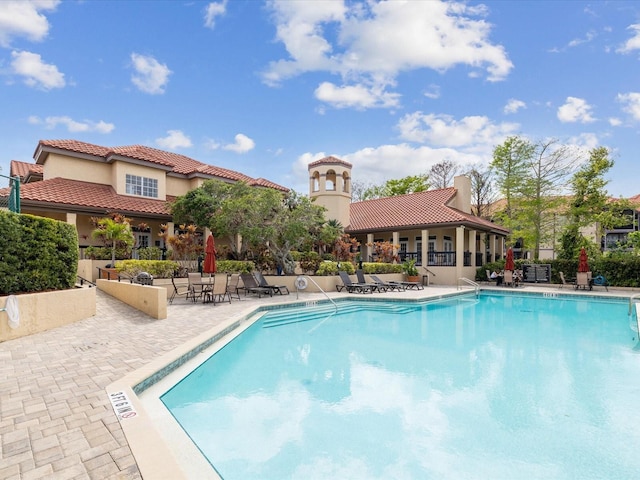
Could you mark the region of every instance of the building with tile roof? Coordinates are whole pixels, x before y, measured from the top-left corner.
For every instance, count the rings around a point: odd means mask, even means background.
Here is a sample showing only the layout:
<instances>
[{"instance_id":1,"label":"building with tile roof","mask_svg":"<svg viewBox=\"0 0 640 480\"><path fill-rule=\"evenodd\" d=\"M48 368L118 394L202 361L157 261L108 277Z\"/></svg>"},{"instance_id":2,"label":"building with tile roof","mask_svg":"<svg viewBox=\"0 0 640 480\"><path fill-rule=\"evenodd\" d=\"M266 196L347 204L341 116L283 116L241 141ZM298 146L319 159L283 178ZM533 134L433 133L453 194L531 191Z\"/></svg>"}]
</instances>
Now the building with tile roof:
<instances>
[{"instance_id":1,"label":"building with tile roof","mask_svg":"<svg viewBox=\"0 0 640 480\"><path fill-rule=\"evenodd\" d=\"M509 230L488 220L471 215L471 186L469 177L459 176L455 178L453 187L351 203L351 192L352 164L333 157L327 157L308 164L310 197L327 209L327 218L338 220L349 234L360 242L363 261L375 261L373 243L387 241L397 246L400 259L415 258L425 275L429 272L435 276L435 281L442 284L456 284L460 277L474 279L476 268L488 262L502 258Z\"/></svg>"},{"instance_id":2,"label":"building with tile roof","mask_svg":"<svg viewBox=\"0 0 640 480\"><path fill-rule=\"evenodd\" d=\"M35 164L12 160L10 176L21 178L20 199L22 212L56 219L76 225L82 253L83 248L94 243L91 236L93 229L92 217L103 217L114 211L132 219L137 247L153 246L164 247L163 239L158 236L161 224L167 224L170 231L175 231L168 204L176 198L201 185L205 180L214 179L230 182L242 181L255 187L276 189L285 193L288 189L263 178L255 179L236 171L206 164L183 155L140 145L105 147L75 140L40 140L34 154ZM135 228L139 224L145 224L145 228Z\"/></svg>"}]
</instances>

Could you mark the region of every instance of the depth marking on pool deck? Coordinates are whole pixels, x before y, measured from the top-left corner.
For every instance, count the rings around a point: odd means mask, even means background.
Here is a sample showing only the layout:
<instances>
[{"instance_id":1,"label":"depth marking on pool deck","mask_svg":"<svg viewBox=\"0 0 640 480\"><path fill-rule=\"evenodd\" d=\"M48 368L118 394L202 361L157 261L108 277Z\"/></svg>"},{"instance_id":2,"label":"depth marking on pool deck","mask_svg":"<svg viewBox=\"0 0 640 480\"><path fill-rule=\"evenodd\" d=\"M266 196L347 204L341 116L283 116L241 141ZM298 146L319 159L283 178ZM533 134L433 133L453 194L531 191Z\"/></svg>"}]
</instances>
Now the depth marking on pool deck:
<instances>
[{"instance_id":1,"label":"depth marking on pool deck","mask_svg":"<svg viewBox=\"0 0 640 480\"><path fill-rule=\"evenodd\" d=\"M124 391L117 391L109 394L109 398L111 402L113 408L116 415L120 421L137 416L137 412L128 397Z\"/></svg>"}]
</instances>

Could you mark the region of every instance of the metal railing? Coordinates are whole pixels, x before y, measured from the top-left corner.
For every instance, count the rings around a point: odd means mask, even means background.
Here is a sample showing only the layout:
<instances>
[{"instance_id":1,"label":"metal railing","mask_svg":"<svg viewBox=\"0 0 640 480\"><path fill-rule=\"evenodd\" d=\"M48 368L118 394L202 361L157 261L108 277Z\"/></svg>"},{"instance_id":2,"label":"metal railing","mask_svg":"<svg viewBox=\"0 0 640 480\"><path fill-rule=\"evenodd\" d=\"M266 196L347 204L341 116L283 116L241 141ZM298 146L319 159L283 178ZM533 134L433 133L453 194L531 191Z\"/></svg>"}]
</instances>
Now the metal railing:
<instances>
[{"instance_id":1,"label":"metal railing","mask_svg":"<svg viewBox=\"0 0 640 480\"><path fill-rule=\"evenodd\" d=\"M475 289L476 297L480 296L479 295L479 288L480 288L479 284L465 277L461 277L458 279L458 283L457 287L459 291L460 287L460 283L463 282L474 287Z\"/></svg>"},{"instance_id":2,"label":"metal railing","mask_svg":"<svg viewBox=\"0 0 640 480\"><path fill-rule=\"evenodd\" d=\"M307 279L311 281L324 295L334 306L337 312L338 308L337 304L328 295L317 283L310 276L306 275L299 275L298 278L302 277ZM299 289L297 285L297 280L296 282L296 296L298 293Z\"/></svg>"}]
</instances>

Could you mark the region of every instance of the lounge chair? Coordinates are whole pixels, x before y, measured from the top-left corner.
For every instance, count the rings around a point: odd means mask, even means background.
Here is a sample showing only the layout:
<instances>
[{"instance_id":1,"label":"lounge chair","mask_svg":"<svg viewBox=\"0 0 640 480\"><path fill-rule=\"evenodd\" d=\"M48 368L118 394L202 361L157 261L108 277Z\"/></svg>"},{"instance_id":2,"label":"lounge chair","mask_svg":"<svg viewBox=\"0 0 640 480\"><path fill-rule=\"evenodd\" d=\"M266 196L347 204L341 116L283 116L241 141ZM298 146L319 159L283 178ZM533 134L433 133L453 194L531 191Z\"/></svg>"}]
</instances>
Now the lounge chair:
<instances>
[{"instance_id":1,"label":"lounge chair","mask_svg":"<svg viewBox=\"0 0 640 480\"><path fill-rule=\"evenodd\" d=\"M342 281L342 285L336 285L337 292L341 292L344 288L348 293L373 293L372 286L367 284L361 284L352 282L348 274L344 271L339 271L339 274Z\"/></svg>"},{"instance_id":2,"label":"lounge chair","mask_svg":"<svg viewBox=\"0 0 640 480\"><path fill-rule=\"evenodd\" d=\"M381 286L387 290L385 291L405 291L407 287L398 282L386 282L381 279L375 275L370 275L371 279L379 286Z\"/></svg>"},{"instance_id":3,"label":"lounge chair","mask_svg":"<svg viewBox=\"0 0 640 480\"><path fill-rule=\"evenodd\" d=\"M171 276L171 280L173 288L173 292L171 294L169 298L169 304L172 304L173 300L178 296L182 296L184 295L187 300L189 297L190 290L188 285L176 285L174 276Z\"/></svg>"},{"instance_id":4,"label":"lounge chair","mask_svg":"<svg viewBox=\"0 0 640 480\"><path fill-rule=\"evenodd\" d=\"M249 273L244 273L240 275L243 285L242 287L238 287L238 290L245 290L245 296L250 293L258 294L259 299L263 294L271 296L273 295L273 289L266 287L261 287L258 283L253 274Z\"/></svg>"},{"instance_id":5,"label":"lounge chair","mask_svg":"<svg viewBox=\"0 0 640 480\"><path fill-rule=\"evenodd\" d=\"M273 285L269 284L265 277L259 272L255 270L254 275L259 286L272 289L273 293L279 294L281 295L290 293L286 285Z\"/></svg>"},{"instance_id":6,"label":"lounge chair","mask_svg":"<svg viewBox=\"0 0 640 480\"><path fill-rule=\"evenodd\" d=\"M365 276L363 269L356 269L356 276L358 281L357 283L361 285L370 285L373 291L386 292L387 288L384 285L377 282L367 282Z\"/></svg>"}]
</instances>

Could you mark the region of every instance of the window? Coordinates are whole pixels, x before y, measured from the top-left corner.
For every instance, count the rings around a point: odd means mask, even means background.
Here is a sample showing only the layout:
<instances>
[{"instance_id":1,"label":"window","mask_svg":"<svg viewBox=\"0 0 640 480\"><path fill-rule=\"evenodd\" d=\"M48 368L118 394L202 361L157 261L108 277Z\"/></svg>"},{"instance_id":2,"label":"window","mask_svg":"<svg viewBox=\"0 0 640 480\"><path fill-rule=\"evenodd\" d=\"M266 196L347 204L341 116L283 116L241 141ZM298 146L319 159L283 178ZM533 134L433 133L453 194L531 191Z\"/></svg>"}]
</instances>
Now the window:
<instances>
[{"instance_id":1,"label":"window","mask_svg":"<svg viewBox=\"0 0 640 480\"><path fill-rule=\"evenodd\" d=\"M153 179L134 175L126 174L126 194L134 195L157 198L158 196L158 183L157 179Z\"/></svg>"}]
</instances>

